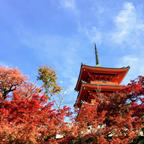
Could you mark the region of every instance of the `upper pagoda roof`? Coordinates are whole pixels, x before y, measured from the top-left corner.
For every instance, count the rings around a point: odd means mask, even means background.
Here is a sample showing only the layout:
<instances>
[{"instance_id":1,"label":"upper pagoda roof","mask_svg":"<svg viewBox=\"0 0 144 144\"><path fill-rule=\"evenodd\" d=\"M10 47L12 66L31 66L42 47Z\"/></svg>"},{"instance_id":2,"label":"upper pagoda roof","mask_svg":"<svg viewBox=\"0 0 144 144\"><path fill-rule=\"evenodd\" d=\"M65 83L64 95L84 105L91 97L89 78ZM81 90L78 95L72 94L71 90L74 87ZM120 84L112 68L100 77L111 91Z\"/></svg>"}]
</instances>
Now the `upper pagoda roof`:
<instances>
[{"instance_id":1,"label":"upper pagoda roof","mask_svg":"<svg viewBox=\"0 0 144 144\"><path fill-rule=\"evenodd\" d=\"M100 80L113 82L117 82L119 85L123 79L130 68L129 66L120 68L110 68L106 67L94 66L90 66L82 64L81 65L80 71L77 83L75 89L77 91L79 91L81 86L81 81L89 82L88 81L88 77L89 79L92 74L94 76L94 80L99 80L99 78L101 78Z\"/></svg>"}]
</instances>

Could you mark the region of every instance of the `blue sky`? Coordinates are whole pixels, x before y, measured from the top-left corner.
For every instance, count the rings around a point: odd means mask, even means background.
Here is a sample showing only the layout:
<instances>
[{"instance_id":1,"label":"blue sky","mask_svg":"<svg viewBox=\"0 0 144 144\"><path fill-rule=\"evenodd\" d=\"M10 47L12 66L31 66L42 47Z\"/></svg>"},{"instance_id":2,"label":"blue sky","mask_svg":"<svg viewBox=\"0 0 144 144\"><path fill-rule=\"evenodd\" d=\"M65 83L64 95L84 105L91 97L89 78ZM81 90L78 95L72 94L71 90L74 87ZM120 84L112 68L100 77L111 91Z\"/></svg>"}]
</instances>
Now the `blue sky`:
<instances>
[{"instance_id":1,"label":"blue sky","mask_svg":"<svg viewBox=\"0 0 144 144\"><path fill-rule=\"evenodd\" d=\"M32 81L36 82L37 70L38 66L46 64L53 67L56 70L58 78L58 83L64 88L64 103L72 107L76 99L77 94L74 89L79 73L81 62L85 64L95 66L94 43L96 42L101 66L109 67L117 67L130 66L131 68L123 83L128 83L130 79L135 79L138 75L142 75L144 71L144 1L142 0L82 0L18 0L0 0L0 47L1 51L0 56L0 65L4 66L5 65L13 68L16 67L26 75L29 75Z\"/></svg>"}]
</instances>

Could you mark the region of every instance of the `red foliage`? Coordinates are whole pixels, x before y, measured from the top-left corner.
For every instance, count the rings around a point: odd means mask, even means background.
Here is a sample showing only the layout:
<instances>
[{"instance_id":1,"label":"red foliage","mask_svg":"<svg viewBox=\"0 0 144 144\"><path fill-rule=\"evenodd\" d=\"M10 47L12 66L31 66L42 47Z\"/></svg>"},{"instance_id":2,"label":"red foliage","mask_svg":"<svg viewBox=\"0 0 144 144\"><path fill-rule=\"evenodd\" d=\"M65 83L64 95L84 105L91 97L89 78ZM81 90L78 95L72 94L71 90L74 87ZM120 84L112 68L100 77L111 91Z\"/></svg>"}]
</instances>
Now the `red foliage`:
<instances>
[{"instance_id":1,"label":"red foliage","mask_svg":"<svg viewBox=\"0 0 144 144\"><path fill-rule=\"evenodd\" d=\"M110 97L104 96L106 95L101 95L95 98L95 103L93 104L84 103L82 106L78 116L75 124L77 128L77 132L79 137L79 141L85 141L85 137L87 137L87 140L92 137L92 141L91 143L105 144L109 143L113 144L117 143L118 144L122 144L120 143L127 144L131 142L132 142L135 137L140 135L141 129L143 126L144 118L143 120L144 112L144 77L140 76L135 80L131 81L123 90L117 93L113 93Z\"/></svg>"},{"instance_id":2,"label":"red foliage","mask_svg":"<svg viewBox=\"0 0 144 144\"><path fill-rule=\"evenodd\" d=\"M17 69L16 68L12 69L0 67L0 98L4 98L5 99L9 93L17 89L17 87L21 85L22 83L23 81L24 83L24 77L21 72Z\"/></svg>"},{"instance_id":3,"label":"red foliage","mask_svg":"<svg viewBox=\"0 0 144 144\"><path fill-rule=\"evenodd\" d=\"M22 98L17 95L18 94L13 94L13 99L10 101L6 100L2 100L0 104L0 113L1 117L0 122L0 142L5 144L6 143L12 143L16 142L21 143L41 143L53 141L53 142L56 141L56 135L59 134L63 134L65 129L67 128L66 123L64 123L64 116L68 114L67 111L70 109L66 107L63 109L55 110L57 109L52 109L53 103L49 102L48 104L47 101L47 97L45 96L33 95L30 99L26 97L27 98Z\"/></svg>"},{"instance_id":4,"label":"red foliage","mask_svg":"<svg viewBox=\"0 0 144 144\"><path fill-rule=\"evenodd\" d=\"M51 144L59 144L63 143L68 144L72 143L75 144L85 143L98 144L116 144L126 144L131 142L137 136L139 136L142 127L144 112L144 77L140 76L135 80L131 81L122 91L113 94L109 97L102 95L95 97L95 103L92 104L84 103L81 108L78 115L72 123L67 123L63 120L66 116L70 116L69 109L66 105L63 109L57 109L57 110L53 108L54 102L49 102L47 97L41 91L41 89L30 83L25 81L23 76L18 70L4 69L0 69L0 92L1 96L0 103L0 143L5 144L30 144L28 143L37 144L42 144L46 143ZM63 138L56 139L59 134ZM10 95L12 99L7 99ZM9 95L10 91L12 93Z\"/></svg>"},{"instance_id":5,"label":"red foliage","mask_svg":"<svg viewBox=\"0 0 144 144\"><path fill-rule=\"evenodd\" d=\"M57 110L53 108L54 104L53 102L48 102L48 98L44 95L42 95L41 89L36 87L36 86L29 82L25 81L23 76L22 75L18 70L14 69L9 69L1 68L0 78L4 78L0 80L0 88L2 96L0 100L0 143L4 144L9 143L9 144L16 143L22 144L27 143L57 143L56 135L59 134L64 136L67 131L67 129L69 129L68 125L64 121L65 116L69 116L69 108L65 106L63 109L59 109ZM4 94L2 90L5 90L4 87L7 90L11 89L4 97L3 94ZM13 92L9 94L9 92Z\"/></svg>"}]
</instances>

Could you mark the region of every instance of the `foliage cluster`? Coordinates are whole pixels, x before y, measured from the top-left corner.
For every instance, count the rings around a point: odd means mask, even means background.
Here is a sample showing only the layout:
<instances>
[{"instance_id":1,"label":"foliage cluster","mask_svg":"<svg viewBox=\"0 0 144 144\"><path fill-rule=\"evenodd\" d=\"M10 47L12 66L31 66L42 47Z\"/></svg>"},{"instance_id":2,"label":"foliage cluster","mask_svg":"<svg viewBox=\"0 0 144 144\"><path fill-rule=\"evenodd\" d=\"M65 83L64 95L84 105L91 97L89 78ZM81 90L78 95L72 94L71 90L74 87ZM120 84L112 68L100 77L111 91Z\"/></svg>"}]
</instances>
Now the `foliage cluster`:
<instances>
[{"instance_id":1,"label":"foliage cluster","mask_svg":"<svg viewBox=\"0 0 144 144\"><path fill-rule=\"evenodd\" d=\"M138 139L144 140L142 136L140 136L143 131L144 117L144 77L140 76L136 79L132 81L121 91L113 94L109 96L103 95L96 96L93 104L83 103L80 111L77 111L78 115L75 117L71 115L70 108L65 106L63 108L53 109L54 102L50 101L50 97L57 93L59 93L61 89L58 85L56 81L56 72L49 67L44 66L39 68L38 80L41 80L43 83L42 87L37 87L32 83L27 80L18 69L3 68L2 66L0 69L0 143L5 144L46 144L44 143L53 144L83 144L87 143L96 144L119 144L138 143ZM69 117L72 118L72 122L65 122L65 117Z\"/></svg>"}]
</instances>

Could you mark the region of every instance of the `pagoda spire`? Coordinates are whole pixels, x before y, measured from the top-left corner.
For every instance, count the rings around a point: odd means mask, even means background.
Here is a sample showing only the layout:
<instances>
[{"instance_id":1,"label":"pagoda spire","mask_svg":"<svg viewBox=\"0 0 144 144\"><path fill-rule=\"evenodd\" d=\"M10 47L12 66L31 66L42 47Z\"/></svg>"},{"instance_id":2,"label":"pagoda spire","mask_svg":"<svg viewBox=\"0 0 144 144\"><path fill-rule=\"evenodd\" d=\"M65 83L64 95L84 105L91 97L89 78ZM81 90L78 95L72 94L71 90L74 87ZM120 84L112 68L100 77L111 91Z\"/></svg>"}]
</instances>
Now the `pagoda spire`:
<instances>
[{"instance_id":1,"label":"pagoda spire","mask_svg":"<svg viewBox=\"0 0 144 144\"><path fill-rule=\"evenodd\" d=\"M96 66L100 66L99 61L97 49L96 44L95 42L95 52L96 62Z\"/></svg>"}]
</instances>

